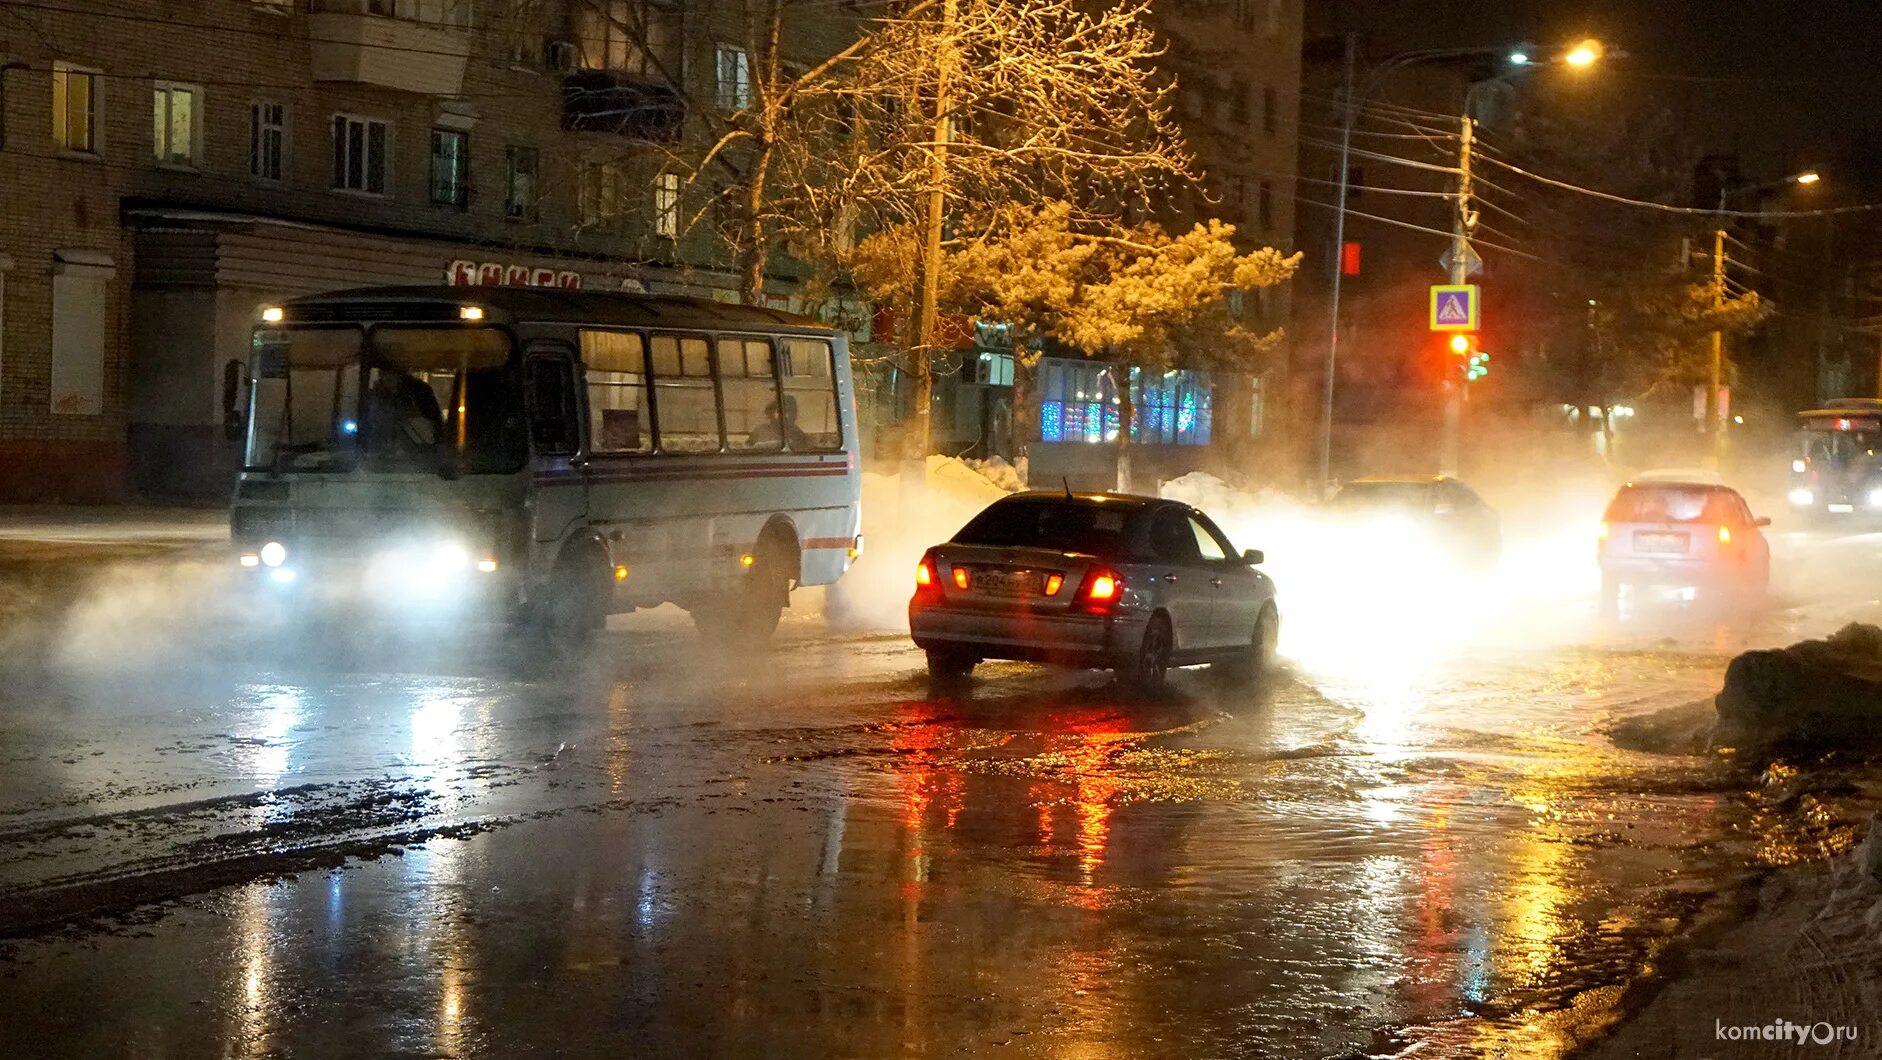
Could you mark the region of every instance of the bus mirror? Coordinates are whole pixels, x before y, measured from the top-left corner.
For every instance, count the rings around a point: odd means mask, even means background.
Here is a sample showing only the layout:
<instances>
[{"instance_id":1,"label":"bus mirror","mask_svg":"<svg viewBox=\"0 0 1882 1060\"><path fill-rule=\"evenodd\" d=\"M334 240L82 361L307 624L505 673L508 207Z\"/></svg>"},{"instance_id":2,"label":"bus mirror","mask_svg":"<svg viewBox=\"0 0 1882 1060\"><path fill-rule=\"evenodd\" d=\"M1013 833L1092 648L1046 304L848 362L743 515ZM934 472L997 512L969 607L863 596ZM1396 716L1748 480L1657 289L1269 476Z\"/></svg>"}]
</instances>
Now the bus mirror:
<instances>
[{"instance_id":1,"label":"bus mirror","mask_svg":"<svg viewBox=\"0 0 1882 1060\"><path fill-rule=\"evenodd\" d=\"M225 438L230 441L238 441L244 436L246 424L241 399L244 382L244 365L240 360L231 359L225 363L222 380L223 421Z\"/></svg>"}]
</instances>

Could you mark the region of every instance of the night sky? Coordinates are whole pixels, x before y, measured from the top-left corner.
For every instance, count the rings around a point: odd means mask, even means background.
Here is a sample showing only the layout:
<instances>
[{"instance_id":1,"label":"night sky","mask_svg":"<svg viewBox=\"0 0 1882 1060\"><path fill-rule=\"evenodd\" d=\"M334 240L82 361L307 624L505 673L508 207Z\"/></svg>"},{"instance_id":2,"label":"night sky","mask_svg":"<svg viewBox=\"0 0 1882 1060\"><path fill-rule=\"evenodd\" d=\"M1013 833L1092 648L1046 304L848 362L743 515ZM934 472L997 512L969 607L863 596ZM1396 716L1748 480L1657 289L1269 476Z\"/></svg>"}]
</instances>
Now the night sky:
<instances>
[{"instance_id":1,"label":"night sky","mask_svg":"<svg viewBox=\"0 0 1882 1060\"><path fill-rule=\"evenodd\" d=\"M1364 34L1373 55L1427 47L1501 45L1507 42L1568 42L1592 35L1629 54L1601 70L1602 91L1622 91L1680 115L1694 140L1708 152L1739 155L1751 179L1769 179L1812 166L1823 168L1826 191L1847 202L1855 194L1872 200L1882 193L1882 94L1877 91L1882 62L1875 50L1882 41L1882 0L1817 3L1740 0L1585 0L1567 3L1544 0L1307 0L1308 36L1355 29Z\"/></svg>"}]
</instances>

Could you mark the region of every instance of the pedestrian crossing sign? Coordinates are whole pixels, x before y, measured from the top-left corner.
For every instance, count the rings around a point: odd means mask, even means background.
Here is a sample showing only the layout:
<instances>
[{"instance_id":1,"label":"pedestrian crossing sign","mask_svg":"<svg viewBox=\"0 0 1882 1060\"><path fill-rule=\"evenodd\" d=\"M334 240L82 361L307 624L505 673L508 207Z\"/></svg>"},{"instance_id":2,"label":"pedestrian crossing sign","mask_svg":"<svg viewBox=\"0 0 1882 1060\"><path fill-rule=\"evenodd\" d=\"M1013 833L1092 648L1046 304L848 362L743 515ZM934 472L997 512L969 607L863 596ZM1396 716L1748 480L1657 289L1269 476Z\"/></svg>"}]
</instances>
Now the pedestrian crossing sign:
<instances>
[{"instance_id":1,"label":"pedestrian crossing sign","mask_svg":"<svg viewBox=\"0 0 1882 1060\"><path fill-rule=\"evenodd\" d=\"M1480 331L1480 288L1476 285L1433 285L1430 290L1430 331Z\"/></svg>"}]
</instances>

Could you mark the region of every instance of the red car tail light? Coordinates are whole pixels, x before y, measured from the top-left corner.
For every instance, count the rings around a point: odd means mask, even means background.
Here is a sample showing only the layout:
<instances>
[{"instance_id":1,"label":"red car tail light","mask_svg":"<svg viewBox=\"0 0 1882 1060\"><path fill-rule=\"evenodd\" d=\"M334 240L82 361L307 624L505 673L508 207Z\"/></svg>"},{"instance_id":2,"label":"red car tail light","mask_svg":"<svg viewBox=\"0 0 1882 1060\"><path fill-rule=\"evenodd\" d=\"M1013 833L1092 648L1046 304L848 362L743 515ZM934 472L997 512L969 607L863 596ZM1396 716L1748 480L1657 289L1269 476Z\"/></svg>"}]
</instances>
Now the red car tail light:
<instances>
[{"instance_id":1,"label":"red car tail light","mask_svg":"<svg viewBox=\"0 0 1882 1060\"><path fill-rule=\"evenodd\" d=\"M970 588L970 577L969 572L965 567L954 566L952 570L952 580L956 587L964 592Z\"/></svg>"},{"instance_id":2,"label":"red car tail light","mask_svg":"<svg viewBox=\"0 0 1882 1060\"><path fill-rule=\"evenodd\" d=\"M915 582L914 599L922 601L937 601L942 597L936 562L931 553L922 557L915 573Z\"/></svg>"}]
</instances>

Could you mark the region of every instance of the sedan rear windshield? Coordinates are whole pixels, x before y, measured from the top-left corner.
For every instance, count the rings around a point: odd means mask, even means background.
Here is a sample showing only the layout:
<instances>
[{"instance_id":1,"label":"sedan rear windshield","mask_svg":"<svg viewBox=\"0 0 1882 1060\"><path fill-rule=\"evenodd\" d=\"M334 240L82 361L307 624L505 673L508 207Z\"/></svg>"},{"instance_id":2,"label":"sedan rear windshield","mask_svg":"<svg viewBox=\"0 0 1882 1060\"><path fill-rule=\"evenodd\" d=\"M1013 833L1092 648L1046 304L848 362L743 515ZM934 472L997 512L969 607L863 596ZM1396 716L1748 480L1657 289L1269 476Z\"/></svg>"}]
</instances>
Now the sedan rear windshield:
<instances>
[{"instance_id":1,"label":"sedan rear windshield","mask_svg":"<svg viewBox=\"0 0 1882 1060\"><path fill-rule=\"evenodd\" d=\"M1643 485L1624 487L1609 505L1605 518L1612 523L1739 523L1742 507L1735 494L1728 490L1700 485Z\"/></svg>"},{"instance_id":2,"label":"sedan rear windshield","mask_svg":"<svg viewBox=\"0 0 1882 1060\"><path fill-rule=\"evenodd\" d=\"M1025 547L1102 555L1118 555L1127 551L1130 538L1129 528L1133 510L1111 504L1074 500L1014 500L995 503L970 521L953 539L958 544L1004 547Z\"/></svg>"}]
</instances>

